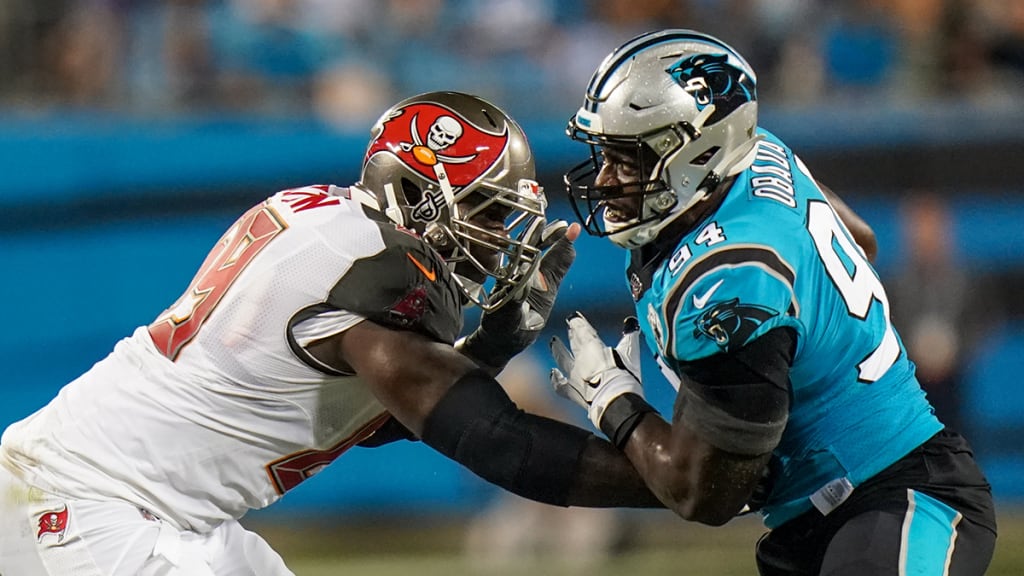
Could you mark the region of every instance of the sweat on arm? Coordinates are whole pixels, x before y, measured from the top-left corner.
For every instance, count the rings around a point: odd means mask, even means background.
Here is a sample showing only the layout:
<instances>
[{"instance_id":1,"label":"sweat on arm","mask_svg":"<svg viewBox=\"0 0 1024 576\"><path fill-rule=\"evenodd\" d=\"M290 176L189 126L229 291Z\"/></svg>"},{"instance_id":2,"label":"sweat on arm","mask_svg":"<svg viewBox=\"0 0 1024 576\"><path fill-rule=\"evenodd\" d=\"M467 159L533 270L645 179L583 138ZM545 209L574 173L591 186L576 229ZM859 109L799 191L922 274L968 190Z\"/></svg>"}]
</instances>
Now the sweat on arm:
<instances>
[{"instance_id":1,"label":"sweat on arm","mask_svg":"<svg viewBox=\"0 0 1024 576\"><path fill-rule=\"evenodd\" d=\"M679 370L683 379L675 404L673 420L681 422L715 447L734 454L751 456L771 452L779 442L786 425L791 401L791 389L788 376L796 345L796 332L790 327L777 327L736 350L681 364Z\"/></svg>"},{"instance_id":2,"label":"sweat on arm","mask_svg":"<svg viewBox=\"0 0 1024 576\"><path fill-rule=\"evenodd\" d=\"M664 504L685 519L711 525L721 525L733 518L763 486L766 466L785 428L790 404L789 368L795 346L795 332L789 327L777 327L737 349L675 367L682 380L671 425L655 414L646 414L630 436L623 449L653 491Z\"/></svg>"}]
</instances>

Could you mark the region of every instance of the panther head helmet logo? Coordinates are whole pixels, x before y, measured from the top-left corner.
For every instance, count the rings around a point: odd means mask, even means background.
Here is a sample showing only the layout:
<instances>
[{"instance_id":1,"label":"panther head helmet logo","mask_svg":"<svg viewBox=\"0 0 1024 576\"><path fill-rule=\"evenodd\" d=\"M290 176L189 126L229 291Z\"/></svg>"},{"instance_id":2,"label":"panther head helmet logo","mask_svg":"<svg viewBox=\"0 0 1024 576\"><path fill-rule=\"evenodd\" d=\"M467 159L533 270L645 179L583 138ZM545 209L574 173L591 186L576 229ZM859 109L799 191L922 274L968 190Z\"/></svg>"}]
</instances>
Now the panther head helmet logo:
<instances>
[{"instance_id":1,"label":"panther head helmet logo","mask_svg":"<svg viewBox=\"0 0 1024 576\"><path fill-rule=\"evenodd\" d=\"M756 101L756 90L754 80L743 70L729 63L727 54L697 54L680 59L665 70L682 88L693 96L700 111L712 103L716 107L706 124L711 125L728 115L746 102Z\"/></svg>"}]
</instances>

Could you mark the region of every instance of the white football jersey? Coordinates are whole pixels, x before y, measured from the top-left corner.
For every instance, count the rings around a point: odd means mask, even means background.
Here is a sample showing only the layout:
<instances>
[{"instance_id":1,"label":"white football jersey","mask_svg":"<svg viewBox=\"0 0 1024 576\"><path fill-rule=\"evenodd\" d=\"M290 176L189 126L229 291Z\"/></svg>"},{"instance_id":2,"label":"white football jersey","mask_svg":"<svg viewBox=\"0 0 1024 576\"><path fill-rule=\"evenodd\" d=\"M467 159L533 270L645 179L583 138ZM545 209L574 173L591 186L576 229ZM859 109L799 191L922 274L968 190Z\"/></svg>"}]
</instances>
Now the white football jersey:
<instances>
[{"instance_id":1,"label":"white football jersey","mask_svg":"<svg viewBox=\"0 0 1024 576\"><path fill-rule=\"evenodd\" d=\"M348 197L348 189L320 186L282 191L246 212L216 244L184 295L157 319L117 344L110 355L67 386L46 407L4 431L1 456L26 481L46 491L72 498L125 500L183 528L204 532L226 520L268 505L377 430L390 416L359 378L319 364L303 348L311 341L343 331L366 318L392 327L419 331L437 340L452 342L462 328L461 306L456 285L440 257L421 240Z\"/></svg>"}]
</instances>

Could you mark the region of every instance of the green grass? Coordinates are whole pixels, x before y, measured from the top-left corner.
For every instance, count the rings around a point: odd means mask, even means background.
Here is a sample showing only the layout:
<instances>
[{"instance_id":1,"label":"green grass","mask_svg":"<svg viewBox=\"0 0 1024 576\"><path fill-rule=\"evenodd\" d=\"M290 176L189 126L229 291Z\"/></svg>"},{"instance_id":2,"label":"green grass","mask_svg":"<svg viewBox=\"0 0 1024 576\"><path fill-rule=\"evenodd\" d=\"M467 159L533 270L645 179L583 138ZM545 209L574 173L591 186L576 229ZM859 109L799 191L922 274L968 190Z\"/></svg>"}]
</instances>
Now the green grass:
<instances>
[{"instance_id":1,"label":"green grass","mask_svg":"<svg viewBox=\"0 0 1024 576\"><path fill-rule=\"evenodd\" d=\"M467 524L460 518L391 517L373 520L311 520L302 524L270 522L265 518L249 526L265 537L282 555L298 576L320 576L346 574L365 576L457 576L461 575L526 576L621 576L625 574L652 576L689 574L714 576L755 575L752 547L763 530L757 518L740 518L723 527L713 528L684 522L663 511L651 512L629 511L623 518L624 540L610 556L591 565L574 561L571 555L555 553L538 556L523 554L510 563L482 566L474 563L462 552ZM1000 535L988 576L1019 576L1024 573L1024 509L1000 510Z\"/></svg>"}]
</instances>

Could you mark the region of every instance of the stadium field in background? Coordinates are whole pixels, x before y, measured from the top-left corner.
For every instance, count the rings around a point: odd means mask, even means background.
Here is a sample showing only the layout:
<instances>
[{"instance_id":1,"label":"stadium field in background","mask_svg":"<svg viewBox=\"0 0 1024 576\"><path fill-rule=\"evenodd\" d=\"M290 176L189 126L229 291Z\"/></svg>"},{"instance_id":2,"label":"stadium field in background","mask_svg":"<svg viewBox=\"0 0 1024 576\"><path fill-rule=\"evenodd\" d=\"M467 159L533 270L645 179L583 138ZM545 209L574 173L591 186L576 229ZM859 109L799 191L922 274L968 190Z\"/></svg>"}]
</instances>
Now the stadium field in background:
<instances>
[{"instance_id":1,"label":"stadium field in background","mask_svg":"<svg viewBox=\"0 0 1024 576\"><path fill-rule=\"evenodd\" d=\"M462 554L466 527L464 518L401 517L354 521L347 519L333 525L328 518L311 519L306 522L271 523L265 518L248 526L262 534L284 557L297 576L323 576L345 574L365 576L549 576L621 576L625 574L648 576L756 576L752 547L763 530L757 518L740 518L719 529L680 521L666 512L627 511L624 521L630 535L609 558L596 565L579 565L555 555L535 557L526 556L513 564L479 566ZM993 562L986 576L1021 576L1024 572L1024 508L1003 508L999 512L1000 534Z\"/></svg>"}]
</instances>

